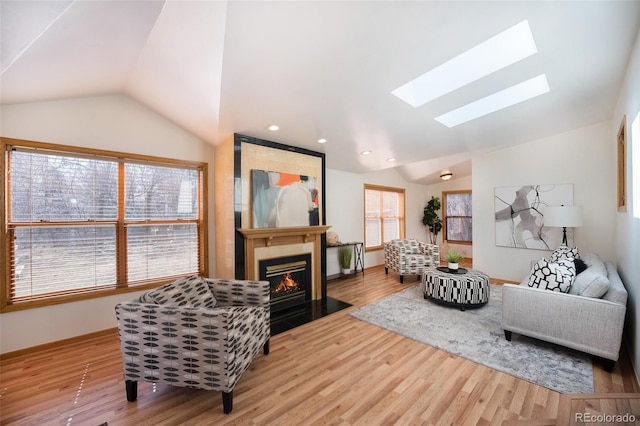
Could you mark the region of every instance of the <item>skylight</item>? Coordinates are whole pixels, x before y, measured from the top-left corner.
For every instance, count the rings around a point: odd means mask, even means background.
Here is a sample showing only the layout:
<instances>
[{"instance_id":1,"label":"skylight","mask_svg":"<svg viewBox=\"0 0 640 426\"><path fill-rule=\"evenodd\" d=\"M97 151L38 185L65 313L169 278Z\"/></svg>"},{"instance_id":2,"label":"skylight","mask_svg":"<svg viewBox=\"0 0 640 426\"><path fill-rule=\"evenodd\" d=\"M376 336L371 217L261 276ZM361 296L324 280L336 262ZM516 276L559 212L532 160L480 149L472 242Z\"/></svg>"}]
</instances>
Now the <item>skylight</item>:
<instances>
[{"instance_id":1,"label":"skylight","mask_svg":"<svg viewBox=\"0 0 640 426\"><path fill-rule=\"evenodd\" d=\"M442 64L391 92L393 94L416 108L428 102L519 61L536 53L537 49L527 19Z\"/></svg>"},{"instance_id":2,"label":"skylight","mask_svg":"<svg viewBox=\"0 0 640 426\"><path fill-rule=\"evenodd\" d=\"M437 117L435 119L450 128L505 108L533 98L546 93L550 91L545 73L536 77L475 101Z\"/></svg>"}]
</instances>

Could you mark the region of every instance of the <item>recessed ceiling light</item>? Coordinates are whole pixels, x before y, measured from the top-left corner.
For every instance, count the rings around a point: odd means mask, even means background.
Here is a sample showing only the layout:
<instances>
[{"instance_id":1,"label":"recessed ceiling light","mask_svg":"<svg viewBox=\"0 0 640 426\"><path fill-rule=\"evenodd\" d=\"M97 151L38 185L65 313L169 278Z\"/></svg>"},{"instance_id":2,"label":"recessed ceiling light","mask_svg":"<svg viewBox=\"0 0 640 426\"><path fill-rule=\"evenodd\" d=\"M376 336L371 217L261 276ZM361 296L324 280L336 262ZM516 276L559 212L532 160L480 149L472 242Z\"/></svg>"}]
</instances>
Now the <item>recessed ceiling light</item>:
<instances>
[{"instance_id":1,"label":"recessed ceiling light","mask_svg":"<svg viewBox=\"0 0 640 426\"><path fill-rule=\"evenodd\" d=\"M550 91L545 73L534 78L510 87L501 91L470 103L459 108L434 118L439 122L450 128L505 108L549 92Z\"/></svg>"},{"instance_id":2,"label":"recessed ceiling light","mask_svg":"<svg viewBox=\"0 0 640 426\"><path fill-rule=\"evenodd\" d=\"M317 142L321 144L323 144L327 142L328 141L324 138L319 138Z\"/></svg>"},{"instance_id":3,"label":"recessed ceiling light","mask_svg":"<svg viewBox=\"0 0 640 426\"><path fill-rule=\"evenodd\" d=\"M428 102L519 61L536 53L537 49L527 20L525 20L453 58L398 88L392 91L391 93L413 106L418 107Z\"/></svg>"},{"instance_id":4,"label":"recessed ceiling light","mask_svg":"<svg viewBox=\"0 0 640 426\"><path fill-rule=\"evenodd\" d=\"M275 125L270 125L266 128L270 131L275 131L279 130L279 126L274 124Z\"/></svg>"},{"instance_id":5,"label":"recessed ceiling light","mask_svg":"<svg viewBox=\"0 0 640 426\"><path fill-rule=\"evenodd\" d=\"M360 154L363 155L368 155L372 153L372 151L370 150L364 150L363 152L362 150Z\"/></svg>"},{"instance_id":6,"label":"recessed ceiling light","mask_svg":"<svg viewBox=\"0 0 640 426\"><path fill-rule=\"evenodd\" d=\"M389 158L385 161L390 162L395 162L396 160L397 159L392 157L390 158Z\"/></svg>"}]
</instances>

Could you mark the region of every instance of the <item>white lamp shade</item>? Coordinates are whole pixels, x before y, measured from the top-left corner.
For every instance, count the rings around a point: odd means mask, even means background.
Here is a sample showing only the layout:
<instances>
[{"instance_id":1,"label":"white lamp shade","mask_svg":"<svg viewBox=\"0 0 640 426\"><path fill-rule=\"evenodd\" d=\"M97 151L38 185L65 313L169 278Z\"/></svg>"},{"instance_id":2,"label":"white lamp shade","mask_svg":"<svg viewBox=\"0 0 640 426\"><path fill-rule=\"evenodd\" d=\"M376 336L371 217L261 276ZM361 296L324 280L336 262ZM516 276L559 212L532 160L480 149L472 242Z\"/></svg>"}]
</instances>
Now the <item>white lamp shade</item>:
<instances>
[{"instance_id":1,"label":"white lamp shade","mask_svg":"<svg viewBox=\"0 0 640 426\"><path fill-rule=\"evenodd\" d=\"M583 225L582 214L582 206L546 206L543 212L544 216L543 221L545 226L554 227L579 227Z\"/></svg>"}]
</instances>

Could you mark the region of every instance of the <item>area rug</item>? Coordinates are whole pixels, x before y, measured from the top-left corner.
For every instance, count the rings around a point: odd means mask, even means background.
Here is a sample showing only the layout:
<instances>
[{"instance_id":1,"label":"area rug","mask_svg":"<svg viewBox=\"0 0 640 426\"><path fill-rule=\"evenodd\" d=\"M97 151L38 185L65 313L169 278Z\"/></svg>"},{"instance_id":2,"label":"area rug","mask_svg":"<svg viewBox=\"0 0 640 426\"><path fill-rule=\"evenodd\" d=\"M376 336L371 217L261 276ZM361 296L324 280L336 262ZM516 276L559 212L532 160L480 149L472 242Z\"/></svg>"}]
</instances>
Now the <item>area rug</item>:
<instances>
[{"instance_id":1,"label":"area rug","mask_svg":"<svg viewBox=\"0 0 640 426\"><path fill-rule=\"evenodd\" d=\"M491 285L489 303L481 308L462 311L456 308L438 304L431 300L424 300L422 286L417 285L357 309L349 315L377 326L470 360L561 393L594 393L592 359L586 354L514 333L512 342L506 340L501 326L502 286Z\"/></svg>"}]
</instances>

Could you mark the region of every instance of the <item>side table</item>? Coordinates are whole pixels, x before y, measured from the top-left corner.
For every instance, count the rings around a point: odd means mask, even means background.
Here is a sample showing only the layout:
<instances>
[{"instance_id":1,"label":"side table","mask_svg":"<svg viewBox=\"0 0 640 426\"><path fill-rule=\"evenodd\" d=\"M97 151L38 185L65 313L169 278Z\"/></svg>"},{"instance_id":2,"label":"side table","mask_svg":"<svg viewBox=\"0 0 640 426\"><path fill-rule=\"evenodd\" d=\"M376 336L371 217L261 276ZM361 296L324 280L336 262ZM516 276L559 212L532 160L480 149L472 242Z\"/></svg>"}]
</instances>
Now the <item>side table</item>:
<instances>
[{"instance_id":1,"label":"side table","mask_svg":"<svg viewBox=\"0 0 640 426\"><path fill-rule=\"evenodd\" d=\"M353 246L354 254L353 258L354 260L354 275L361 271L364 276L364 259L363 242L342 242L340 243L331 245L327 245L327 248L340 247L349 246Z\"/></svg>"}]
</instances>

